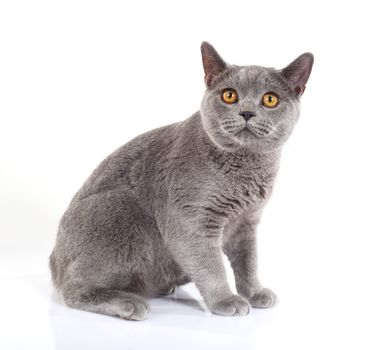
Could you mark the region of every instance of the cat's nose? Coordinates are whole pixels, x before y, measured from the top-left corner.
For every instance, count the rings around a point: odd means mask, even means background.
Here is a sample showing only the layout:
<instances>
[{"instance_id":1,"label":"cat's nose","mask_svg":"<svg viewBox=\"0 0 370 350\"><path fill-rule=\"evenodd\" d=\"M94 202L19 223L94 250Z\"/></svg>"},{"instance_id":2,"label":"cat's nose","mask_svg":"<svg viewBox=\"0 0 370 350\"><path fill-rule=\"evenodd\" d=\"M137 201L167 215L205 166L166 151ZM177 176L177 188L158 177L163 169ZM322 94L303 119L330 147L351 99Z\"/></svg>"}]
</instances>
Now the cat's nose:
<instances>
[{"instance_id":1,"label":"cat's nose","mask_svg":"<svg viewBox=\"0 0 370 350\"><path fill-rule=\"evenodd\" d=\"M251 118L257 115L256 114L256 113L248 111L243 111L239 112L239 114L240 115L247 121Z\"/></svg>"}]
</instances>

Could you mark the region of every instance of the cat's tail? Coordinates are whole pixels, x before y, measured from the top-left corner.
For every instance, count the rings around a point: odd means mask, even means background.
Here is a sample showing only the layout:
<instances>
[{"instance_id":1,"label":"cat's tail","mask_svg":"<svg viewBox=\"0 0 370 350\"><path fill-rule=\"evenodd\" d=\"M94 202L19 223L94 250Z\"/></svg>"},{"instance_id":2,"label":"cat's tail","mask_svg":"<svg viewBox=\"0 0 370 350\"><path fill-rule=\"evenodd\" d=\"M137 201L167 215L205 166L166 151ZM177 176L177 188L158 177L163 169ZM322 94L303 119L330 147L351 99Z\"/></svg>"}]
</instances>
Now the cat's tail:
<instances>
[{"instance_id":1,"label":"cat's tail","mask_svg":"<svg viewBox=\"0 0 370 350\"><path fill-rule=\"evenodd\" d=\"M52 279L53 282L56 287L59 285L58 280L59 282L58 274L58 270L54 249L49 258L49 267L51 271L51 275Z\"/></svg>"}]
</instances>

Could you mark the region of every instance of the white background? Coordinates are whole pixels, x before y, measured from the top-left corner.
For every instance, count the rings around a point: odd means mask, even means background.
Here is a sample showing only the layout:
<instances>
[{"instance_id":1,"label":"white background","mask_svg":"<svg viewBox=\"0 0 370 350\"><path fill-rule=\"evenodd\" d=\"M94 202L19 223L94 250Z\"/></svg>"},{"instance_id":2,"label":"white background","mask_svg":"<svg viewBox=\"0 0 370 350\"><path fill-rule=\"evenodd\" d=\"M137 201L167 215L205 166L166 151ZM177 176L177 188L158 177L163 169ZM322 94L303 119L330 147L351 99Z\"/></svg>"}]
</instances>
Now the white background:
<instances>
[{"instance_id":1,"label":"white background","mask_svg":"<svg viewBox=\"0 0 370 350\"><path fill-rule=\"evenodd\" d=\"M182 1L0 1L0 331L0 349L73 349L77 348L136 349L158 348L217 349L288 349L369 348L369 245L369 168L370 86L369 21L366 1ZM198 109L204 88L200 49L202 40L210 41L229 63L256 64L282 68L304 51L313 51L316 61L302 101L301 120L283 152L281 169L273 197L266 210L259 231L260 274L263 282L278 293L281 303L273 310L253 311L249 316L229 318L206 314L192 298L200 299L192 285L180 289L172 299L152 300L152 314L147 321L134 323L65 308L52 294L47 262L55 237L58 221L73 195L98 163L117 147L144 131L185 119Z\"/></svg>"}]
</instances>

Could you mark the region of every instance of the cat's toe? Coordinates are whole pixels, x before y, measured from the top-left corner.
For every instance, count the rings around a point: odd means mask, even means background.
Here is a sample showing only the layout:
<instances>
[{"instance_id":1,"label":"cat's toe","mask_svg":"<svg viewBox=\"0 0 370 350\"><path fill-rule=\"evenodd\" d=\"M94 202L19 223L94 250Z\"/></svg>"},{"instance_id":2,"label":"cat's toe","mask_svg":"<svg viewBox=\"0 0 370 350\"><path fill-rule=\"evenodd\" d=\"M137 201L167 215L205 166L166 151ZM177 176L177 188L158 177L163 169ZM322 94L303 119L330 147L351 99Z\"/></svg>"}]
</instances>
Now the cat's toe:
<instances>
[{"instance_id":1,"label":"cat's toe","mask_svg":"<svg viewBox=\"0 0 370 350\"><path fill-rule=\"evenodd\" d=\"M238 295L232 295L232 296L220 301L219 301L212 305L211 310L214 314L222 315L226 316L241 315L245 315L249 313L250 307L250 306L247 300L242 297Z\"/></svg>"},{"instance_id":2,"label":"cat's toe","mask_svg":"<svg viewBox=\"0 0 370 350\"><path fill-rule=\"evenodd\" d=\"M135 300L127 300L122 303L122 307L120 309L119 316L122 318L126 320L134 320L138 321L146 319L149 313L150 309L148 304L144 302L140 302Z\"/></svg>"},{"instance_id":3,"label":"cat's toe","mask_svg":"<svg viewBox=\"0 0 370 350\"><path fill-rule=\"evenodd\" d=\"M263 289L253 295L249 300L251 306L255 308L269 308L274 306L278 303L278 299L276 294L274 292L267 288L263 288Z\"/></svg>"}]
</instances>

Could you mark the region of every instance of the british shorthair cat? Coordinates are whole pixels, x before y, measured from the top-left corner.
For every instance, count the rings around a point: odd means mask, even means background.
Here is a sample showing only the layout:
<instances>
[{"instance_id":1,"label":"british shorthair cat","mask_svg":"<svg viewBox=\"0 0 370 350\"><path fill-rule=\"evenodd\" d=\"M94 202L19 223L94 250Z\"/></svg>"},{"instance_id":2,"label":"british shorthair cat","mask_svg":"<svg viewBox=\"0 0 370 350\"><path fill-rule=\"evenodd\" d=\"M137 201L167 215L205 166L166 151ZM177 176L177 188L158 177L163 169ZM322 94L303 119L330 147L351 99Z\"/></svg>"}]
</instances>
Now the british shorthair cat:
<instances>
[{"instance_id":1,"label":"british shorthair cat","mask_svg":"<svg viewBox=\"0 0 370 350\"><path fill-rule=\"evenodd\" d=\"M210 44L204 42L201 47L206 87L200 110L186 120L150 131L135 138L112 153L97 167L74 197L60 222L55 247L50 257L50 266L54 284L70 307L135 320L144 320L149 313L148 298L173 292L174 287L191 281L195 283L210 311L220 315L246 315L251 307L266 308L273 306L277 300L276 295L269 289L262 287L257 277L256 242L256 230L263 209L269 198L278 169L281 149L298 120L300 100L313 65L313 55L309 53L301 55L284 69L267 68L259 66L240 66L227 64ZM235 275L237 294L233 294L228 283L222 259L223 253L227 255Z\"/></svg>"}]
</instances>

